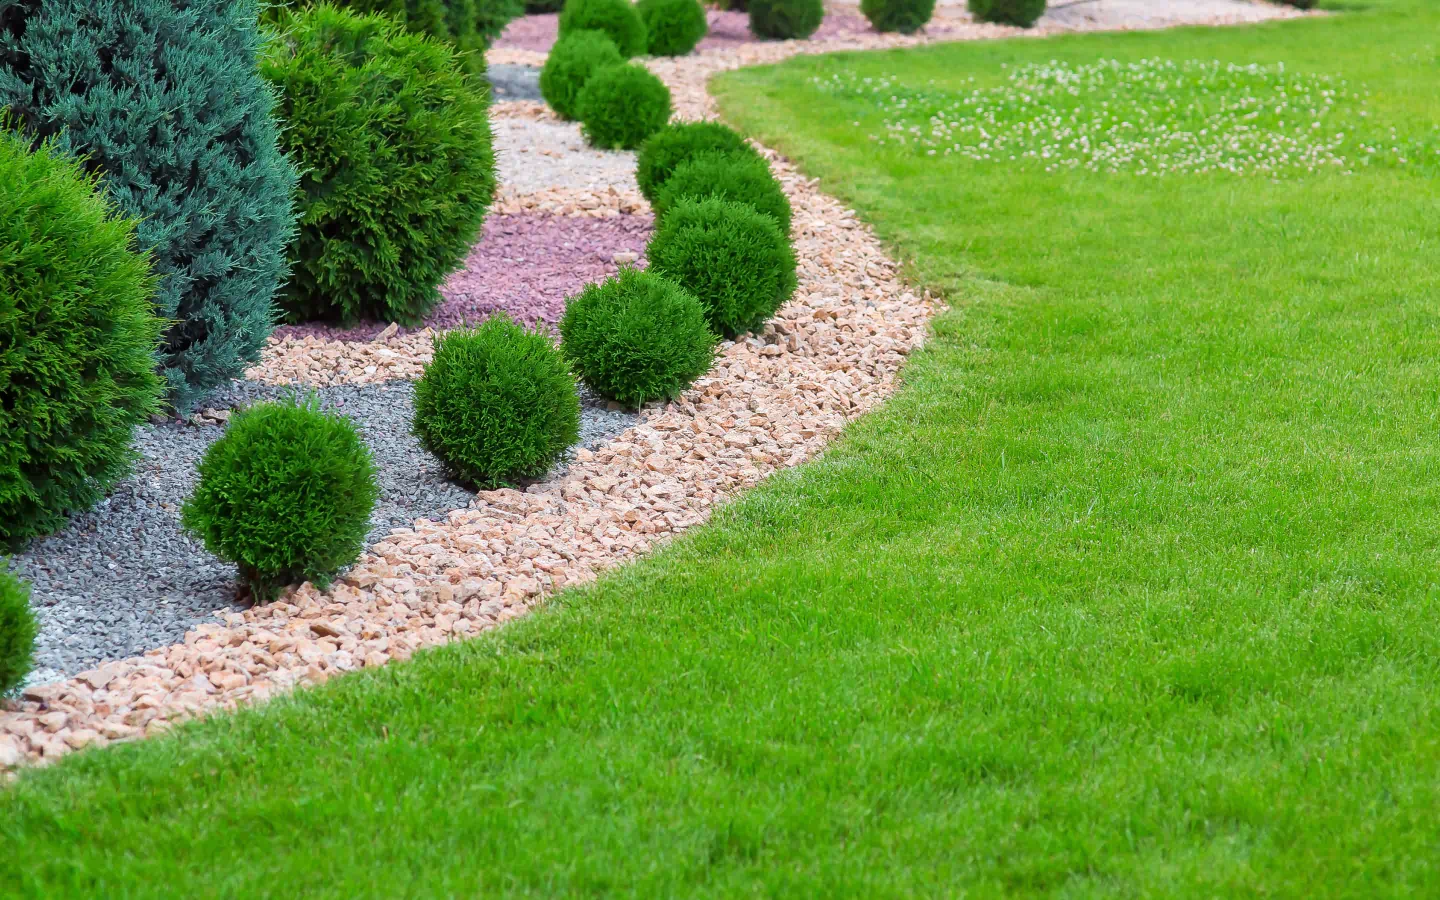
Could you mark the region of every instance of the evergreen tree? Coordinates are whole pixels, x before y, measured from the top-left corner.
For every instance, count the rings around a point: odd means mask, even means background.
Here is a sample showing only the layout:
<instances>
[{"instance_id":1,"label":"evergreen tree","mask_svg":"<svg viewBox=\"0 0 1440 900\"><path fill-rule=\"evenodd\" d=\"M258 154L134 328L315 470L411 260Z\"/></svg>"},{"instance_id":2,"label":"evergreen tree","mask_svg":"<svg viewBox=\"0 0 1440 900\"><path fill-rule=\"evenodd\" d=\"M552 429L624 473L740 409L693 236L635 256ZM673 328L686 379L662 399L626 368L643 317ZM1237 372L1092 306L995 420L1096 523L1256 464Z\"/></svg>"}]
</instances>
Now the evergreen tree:
<instances>
[{"instance_id":1,"label":"evergreen tree","mask_svg":"<svg viewBox=\"0 0 1440 900\"><path fill-rule=\"evenodd\" d=\"M23 130L37 145L49 138L98 174L123 213L138 220L138 243L150 251L158 277L157 314L169 323L159 360L173 406L183 411L256 360L276 318L271 301L285 274L285 248L295 229L291 201L296 176L278 147L273 94L257 72L258 12L255 0L0 0L0 105L10 109L10 124Z\"/></svg>"}]
</instances>

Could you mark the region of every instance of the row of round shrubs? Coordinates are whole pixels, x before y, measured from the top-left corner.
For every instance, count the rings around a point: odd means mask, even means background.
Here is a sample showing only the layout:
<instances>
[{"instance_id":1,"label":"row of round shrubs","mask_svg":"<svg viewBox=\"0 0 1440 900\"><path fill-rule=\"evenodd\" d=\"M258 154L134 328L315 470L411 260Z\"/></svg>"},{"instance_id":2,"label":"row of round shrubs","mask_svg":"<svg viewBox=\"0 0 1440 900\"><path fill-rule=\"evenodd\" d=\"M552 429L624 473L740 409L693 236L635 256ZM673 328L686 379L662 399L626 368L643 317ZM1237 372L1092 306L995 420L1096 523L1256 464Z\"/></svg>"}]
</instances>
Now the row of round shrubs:
<instances>
[{"instance_id":1,"label":"row of round shrubs","mask_svg":"<svg viewBox=\"0 0 1440 900\"><path fill-rule=\"evenodd\" d=\"M115 25L129 7L149 9L153 0L56 0L24 32L0 28L0 98L22 131L0 134L0 247L5 248L5 291L0 300L0 544L13 545L56 529L67 515L88 508L129 471L131 429L161 409L162 398L181 411L255 360L274 322L273 294L288 265L291 275L277 298L290 318L417 322L439 301L438 285L461 265L478 235L496 183L485 87L448 43L408 31L393 19L321 6L276 14L276 36L261 49L251 4L203 0L192 3L182 28L167 0L146 20ZM152 57L125 62L127 110L83 99L113 91L68 44L51 46L51 6L70 12L70 27L128 30L153 22L171 37ZM133 74L169 67L164 91ZM62 116L72 125L60 134L51 122ZM171 127L136 126L163 117ZM296 199L298 233L288 200ZM118 49L117 61L137 51Z\"/></svg>"},{"instance_id":2,"label":"row of round shrubs","mask_svg":"<svg viewBox=\"0 0 1440 900\"><path fill-rule=\"evenodd\" d=\"M608 36L624 59L647 54L653 56L678 56L690 53L705 35L708 27L704 9L698 0L641 0L633 4L628 0L566 0L559 16L557 37L561 39L580 31L597 31Z\"/></svg>"}]
</instances>

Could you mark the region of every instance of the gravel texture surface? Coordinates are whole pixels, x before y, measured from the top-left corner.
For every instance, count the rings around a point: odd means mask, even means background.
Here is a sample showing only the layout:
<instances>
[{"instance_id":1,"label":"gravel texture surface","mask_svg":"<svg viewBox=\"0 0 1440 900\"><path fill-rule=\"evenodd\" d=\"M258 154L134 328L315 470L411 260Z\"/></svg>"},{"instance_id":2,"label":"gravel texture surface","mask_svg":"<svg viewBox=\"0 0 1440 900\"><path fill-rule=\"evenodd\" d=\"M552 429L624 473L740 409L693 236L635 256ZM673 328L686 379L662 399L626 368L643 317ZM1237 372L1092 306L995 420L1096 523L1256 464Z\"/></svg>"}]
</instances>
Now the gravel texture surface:
<instances>
[{"instance_id":1,"label":"gravel texture surface","mask_svg":"<svg viewBox=\"0 0 1440 900\"><path fill-rule=\"evenodd\" d=\"M531 66L502 64L488 65L487 76L492 88L493 100L498 101L543 100L539 85L539 68Z\"/></svg>"},{"instance_id":2,"label":"gravel texture surface","mask_svg":"<svg viewBox=\"0 0 1440 900\"><path fill-rule=\"evenodd\" d=\"M526 325L554 324L563 313L566 298L578 292L587 283L614 275L622 262L640 262L654 222L650 215L621 215L609 218L532 214L492 215L486 221L482 239L474 247L463 270L450 277L442 289L443 300L425 319L424 326L440 329L479 323L500 310ZM347 328L321 325L285 326L275 331L278 339L314 336L333 340L370 341L386 328L386 323L374 322ZM417 330L397 329L401 336Z\"/></svg>"},{"instance_id":3,"label":"gravel texture surface","mask_svg":"<svg viewBox=\"0 0 1440 900\"><path fill-rule=\"evenodd\" d=\"M622 191L638 191L635 179L636 152L599 150L587 145L576 122L540 122L498 118L492 122L497 160L497 180L500 188L520 192L560 187L574 187L592 190L610 188Z\"/></svg>"},{"instance_id":4,"label":"gravel texture surface","mask_svg":"<svg viewBox=\"0 0 1440 900\"><path fill-rule=\"evenodd\" d=\"M210 399L191 420L137 428L136 446L142 456L134 475L117 486L110 497L64 530L30 547L12 561L15 572L33 583L32 597L42 624L31 683L41 683L78 672L105 660L124 658L183 639L186 632L218 610L233 609L237 590L234 567L216 558L181 530L178 511L195 484L195 463L223 430L215 411L228 411L258 400L286 395L285 389L240 381ZM409 430L413 387L409 381L318 388L323 405L355 420L376 458L381 491L367 545L420 519L440 519L472 502L473 492L448 480L441 463L422 449ZM595 449L637 421L636 413L614 410L583 394L581 447ZM558 477L566 470L562 464L550 477Z\"/></svg>"}]
</instances>

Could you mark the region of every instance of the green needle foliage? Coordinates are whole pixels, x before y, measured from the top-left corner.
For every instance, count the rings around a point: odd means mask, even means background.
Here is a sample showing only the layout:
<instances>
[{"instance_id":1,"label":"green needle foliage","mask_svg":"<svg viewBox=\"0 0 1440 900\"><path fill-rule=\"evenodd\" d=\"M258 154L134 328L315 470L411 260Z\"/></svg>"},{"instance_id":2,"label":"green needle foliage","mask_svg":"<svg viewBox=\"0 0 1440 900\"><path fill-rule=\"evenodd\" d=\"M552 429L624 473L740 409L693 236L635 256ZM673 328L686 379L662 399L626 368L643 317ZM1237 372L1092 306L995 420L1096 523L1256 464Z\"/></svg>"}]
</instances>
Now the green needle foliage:
<instances>
[{"instance_id":1,"label":"green needle foliage","mask_svg":"<svg viewBox=\"0 0 1440 900\"><path fill-rule=\"evenodd\" d=\"M556 42L547 57L539 78L540 91L547 103L562 119L575 119L579 116L578 101L581 90L592 75L604 68L621 65L624 61L612 40L603 32L591 30L572 31Z\"/></svg>"},{"instance_id":2,"label":"green needle foliage","mask_svg":"<svg viewBox=\"0 0 1440 900\"><path fill-rule=\"evenodd\" d=\"M639 0L637 7L646 29L648 44L648 51L651 56L680 56L690 53L705 35L708 27L705 10L697 0Z\"/></svg>"},{"instance_id":3,"label":"green needle foliage","mask_svg":"<svg viewBox=\"0 0 1440 900\"><path fill-rule=\"evenodd\" d=\"M759 38L777 40L804 39L813 34L821 24L824 14L823 0L749 0L748 6L750 30Z\"/></svg>"},{"instance_id":4,"label":"green needle foliage","mask_svg":"<svg viewBox=\"0 0 1440 900\"><path fill-rule=\"evenodd\" d=\"M574 378L549 337L527 331L503 315L496 315L476 329L451 331L436 339L434 356L415 388L414 432L424 447L445 463L460 480L483 489L544 475L579 437L579 402Z\"/></svg>"},{"instance_id":5,"label":"green needle foliage","mask_svg":"<svg viewBox=\"0 0 1440 900\"><path fill-rule=\"evenodd\" d=\"M600 30L611 37L623 57L627 59L647 53L648 42L644 23L637 9L629 0L566 0L558 21L558 36L562 38L573 32L583 30Z\"/></svg>"},{"instance_id":6,"label":"green needle foliage","mask_svg":"<svg viewBox=\"0 0 1440 900\"><path fill-rule=\"evenodd\" d=\"M172 404L182 411L256 361L274 323L273 297L285 273L284 249L292 237L294 170L278 148L273 96L257 71L257 6L249 0L0 0L0 103L30 138L54 139L58 148L81 157L89 171L98 172L123 213L135 220L140 246L151 251L151 262L160 279L154 301L159 317L170 323L159 356Z\"/></svg>"},{"instance_id":7,"label":"green needle foliage","mask_svg":"<svg viewBox=\"0 0 1440 900\"><path fill-rule=\"evenodd\" d=\"M698 154L708 151L748 153L759 160L759 154L745 142L744 138L728 126L714 121L671 123L646 140L640 149L637 160L636 178L640 191L652 204L657 200L660 189L673 173L677 166Z\"/></svg>"},{"instance_id":8,"label":"green needle foliage","mask_svg":"<svg viewBox=\"0 0 1440 900\"><path fill-rule=\"evenodd\" d=\"M257 602L272 601L285 586L309 580L321 588L360 555L369 529L369 519L379 494L372 454L349 419L320 410L314 397L304 400L257 403L233 415L224 435L209 447L198 468L198 485L181 512L184 527L203 541L210 553L237 565Z\"/></svg>"},{"instance_id":9,"label":"green needle foliage","mask_svg":"<svg viewBox=\"0 0 1440 900\"><path fill-rule=\"evenodd\" d=\"M456 53L444 43L405 31L382 15L361 16L321 5L283 20L282 35L269 44L262 70L280 91L285 147L302 169L299 234L291 249L293 275L281 298L292 320L331 319L349 322L365 319L417 324L439 299L438 287L462 262L479 234L496 183L486 87L462 71Z\"/></svg>"},{"instance_id":10,"label":"green needle foliage","mask_svg":"<svg viewBox=\"0 0 1440 900\"><path fill-rule=\"evenodd\" d=\"M797 286L796 261L788 236L781 232L774 219L748 205L712 196L702 200L682 199L663 217L645 251L650 271L674 281L699 299L711 328L728 338L758 328L790 298Z\"/></svg>"},{"instance_id":11,"label":"green needle foliage","mask_svg":"<svg viewBox=\"0 0 1440 900\"><path fill-rule=\"evenodd\" d=\"M1046 0L968 0L968 9L977 20L1028 28L1044 14L1046 7Z\"/></svg>"},{"instance_id":12,"label":"green needle foliage","mask_svg":"<svg viewBox=\"0 0 1440 900\"><path fill-rule=\"evenodd\" d=\"M676 397L713 365L716 338L707 325L705 312L697 298L677 284L653 272L623 267L617 276L599 284L590 284L569 301L559 326L562 337L562 351L581 380L599 394L634 408L648 401Z\"/></svg>"},{"instance_id":13,"label":"green needle foliage","mask_svg":"<svg viewBox=\"0 0 1440 900\"><path fill-rule=\"evenodd\" d=\"M695 155L678 165L660 190L653 204L656 219L663 222L666 213L684 198L700 199L712 196L744 203L773 218L787 236L791 219L791 208L782 188L764 160L752 151L731 152L707 151Z\"/></svg>"},{"instance_id":14,"label":"green needle foliage","mask_svg":"<svg viewBox=\"0 0 1440 900\"><path fill-rule=\"evenodd\" d=\"M76 162L44 145L32 153L17 137L0 133L0 544L13 545L59 528L67 514L88 509L130 470L132 429L159 409L163 382L155 372L155 355L163 325L152 313L154 282L146 257L135 249L135 223L116 214L115 205Z\"/></svg>"},{"instance_id":15,"label":"green needle foliage","mask_svg":"<svg viewBox=\"0 0 1440 900\"><path fill-rule=\"evenodd\" d=\"M478 76L485 72L484 51L512 19L524 13L523 0L342 0L327 4L327 0L299 0L289 6L304 8L325 4L335 6L360 15L375 14L383 15L403 25L411 33L427 35L452 46L466 71ZM282 29L286 6L275 6L266 14Z\"/></svg>"},{"instance_id":16,"label":"green needle foliage","mask_svg":"<svg viewBox=\"0 0 1440 900\"><path fill-rule=\"evenodd\" d=\"M912 34L925 26L933 15L936 0L861 0L860 9L876 30L880 32L899 32L903 34Z\"/></svg>"},{"instance_id":17,"label":"green needle foliage","mask_svg":"<svg viewBox=\"0 0 1440 900\"><path fill-rule=\"evenodd\" d=\"M659 78L642 66L631 63L602 69L594 73L585 83L579 95L577 107L585 136L593 146L608 149L635 149L666 125L673 111L669 89Z\"/></svg>"},{"instance_id":18,"label":"green needle foliage","mask_svg":"<svg viewBox=\"0 0 1440 900\"><path fill-rule=\"evenodd\" d=\"M0 698L20 685L32 669L34 644L38 631L38 624L30 605L28 586L9 572L3 560L0 560Z\"/></svg>"}]
</instances>

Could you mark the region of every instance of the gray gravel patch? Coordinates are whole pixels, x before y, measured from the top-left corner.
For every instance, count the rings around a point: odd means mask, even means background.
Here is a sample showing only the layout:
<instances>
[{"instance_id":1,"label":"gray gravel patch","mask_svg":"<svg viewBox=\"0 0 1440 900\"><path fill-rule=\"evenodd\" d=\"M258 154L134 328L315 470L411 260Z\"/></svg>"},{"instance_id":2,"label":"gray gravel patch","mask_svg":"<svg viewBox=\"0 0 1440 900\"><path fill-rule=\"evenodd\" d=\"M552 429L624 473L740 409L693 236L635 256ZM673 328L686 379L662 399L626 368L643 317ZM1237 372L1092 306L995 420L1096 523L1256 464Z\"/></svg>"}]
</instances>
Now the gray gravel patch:
<instances>
[{"instance_id":1,"label":"gray gravel patch","mask_svg":"<svg viewBox=\"0 0 1440 900\"><path fill-rule=\"evenodd\" d=\"M47 682L88 669L101 662L133 656L183 639L184 633L219 610L238 609L236 568L214 557L180 528L180 508L195 486L195 466L207 447L224 432L220 424L192 424L203 412L188 421L149 425L136 430L135 447L141 456L132 474L95 508L73 519L63 531L31 545L11 561L12 571L32 584L32 602L41 623L31 684ZM353 419L375 456L381 490L368 540L372 545L395 528L408 527L417 519L443 520L448 512L471 505L474 493L449 479L439 461L422 449L410 432L413 386L409 381L317 388L321 404ZM594 450L637 422L637 414L613 408L582 391L581 446ZM202 411L235 409L257 400L288 396L291 389L238 381L200 406ZM564 461L547 478L564 473Z\"/></svg>"},{"instance_id":2,"label":"gray gravel patch","mask_svg":"<svg viewBox=\"0 0 1440 900\"><path fill-rule=\"evenodd\" d=\"M495 64L487 66L487 75L492 88L493 99L497 101L521 101L525 100L544 101L539 86L540 67L509 64Z\"/></svg>"},{"instance_id":3,"label":"gray gravel patch","mask_svg":"<svg viewBox=\"0 0 1440 900\"><path fill-rule=\"evenodd\" d=\"M611 187L620 192L639 193L635 179L636 153L632 151L600 150L587 145L576 122L551 122L504 118L492 121L499 185L522 194L553 188L568 188L601 191Z\"/></svg>"}]
</instances>

